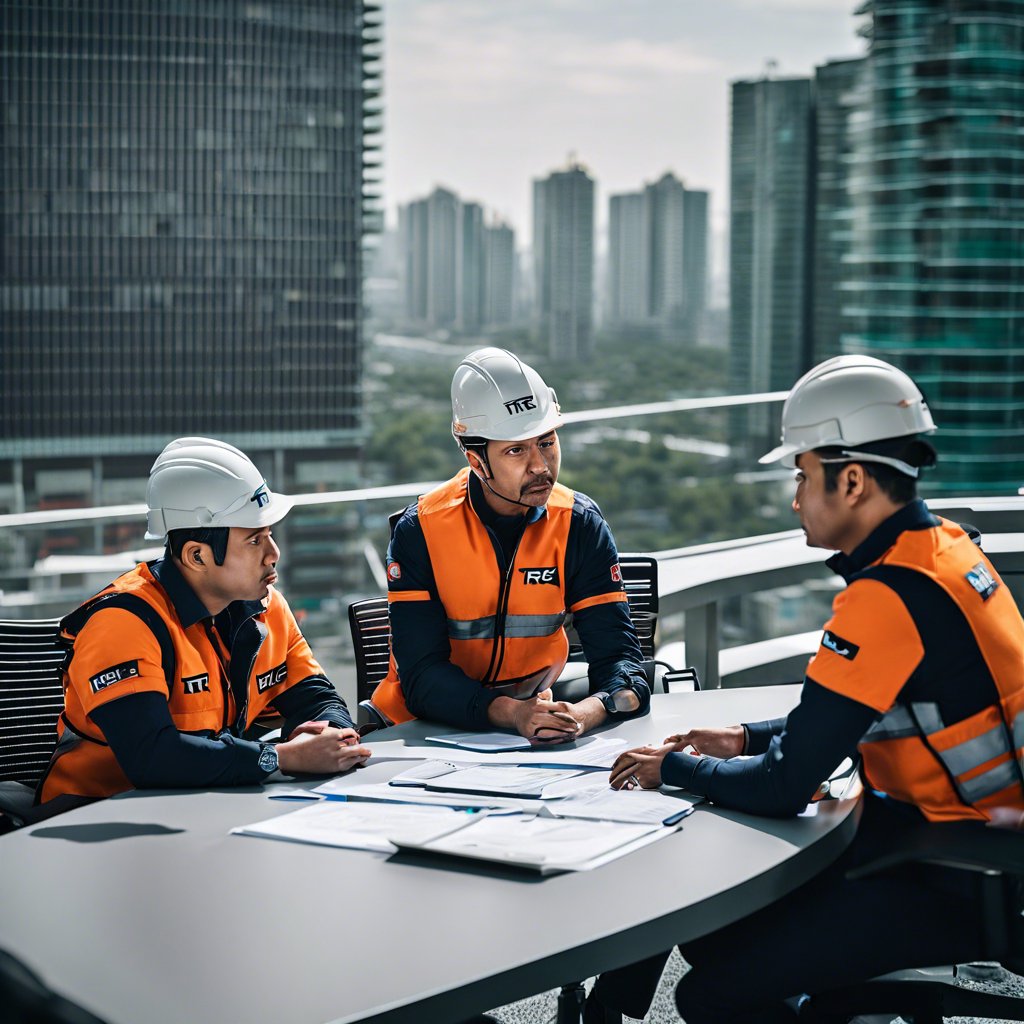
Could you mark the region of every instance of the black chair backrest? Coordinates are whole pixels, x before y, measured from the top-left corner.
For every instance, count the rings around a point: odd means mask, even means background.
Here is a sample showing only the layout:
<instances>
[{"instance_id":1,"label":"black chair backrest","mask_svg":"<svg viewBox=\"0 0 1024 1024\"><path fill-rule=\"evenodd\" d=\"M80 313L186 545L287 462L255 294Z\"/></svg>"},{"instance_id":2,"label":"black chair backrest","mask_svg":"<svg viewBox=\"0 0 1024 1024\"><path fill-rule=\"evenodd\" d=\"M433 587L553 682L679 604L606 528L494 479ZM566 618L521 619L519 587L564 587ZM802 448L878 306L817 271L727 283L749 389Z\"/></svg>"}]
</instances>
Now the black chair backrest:
<instances>
[{"instance_id":1,"label":"black chair backrest","mask_svg":"<svg viewBox=\"0 0 1024 1024\"><path fill-rule=\"evenodd\" d=\"M0 780L13 780L34 786L45 771L56 743L56 722L65 705L60 670L64 657L64 650L58 639L59 619L40 620L0 620Z\"/></svg>"},{"instance_id":2,"label":"black chair backrest","mask_svg":"<svg viewBox=\"0 0 1024 1024\"><path fill-rule=\"evenodd\" d=\"M356 664L357 692L357 703L370 698L375 688L387 673L390 653L390 624L387 598L370 598L355 602L349 606L348 612Z\"/></svg>"},{"instance_id":3,"label":"black chair backrest","mask_svg":"<svg viewBox=\"0 0 1024 1024\"><path fill-rule=\"evenodd\" d=\"M619 563L629 604L629 610L645 659L653 659L655 651L655 635L659 606L658 573L657 560L651 556L635 554L620 554Z\"/></svg>"}]
</instances>

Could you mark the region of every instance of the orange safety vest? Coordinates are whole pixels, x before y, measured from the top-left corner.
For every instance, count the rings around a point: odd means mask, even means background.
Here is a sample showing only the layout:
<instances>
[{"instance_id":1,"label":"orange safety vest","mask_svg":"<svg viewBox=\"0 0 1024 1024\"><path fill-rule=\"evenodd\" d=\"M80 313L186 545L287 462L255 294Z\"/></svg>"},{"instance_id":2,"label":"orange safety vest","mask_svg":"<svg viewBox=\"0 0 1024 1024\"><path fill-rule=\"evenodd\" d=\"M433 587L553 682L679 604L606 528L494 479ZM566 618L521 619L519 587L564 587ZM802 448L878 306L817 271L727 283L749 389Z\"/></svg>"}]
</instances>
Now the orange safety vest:
<instances>
[{"instance_id":1,"label":"orange safety vest","mask_svg":"<svg viewBox=\"0 0 1024 1024\"><path fill-rule=\"evenodd\" d=\"M91 797L104 797L133 788L90 715L98 706L133 693L158 692L166 696L172 720L180 732L213 736L227 729L240 736L279 694L296 683L323 672L305 642L285 599L273 587L255 619L260 638L248 671L244 706L239 707L228 677L230 654L206 619L183 629L170 597L144 563L117 579L61 622L62 637L69 648L63 671L65 707L58 723L58 743L37 793L42 803L64 794Z\"/></svg>"},{"instance_id":2,"label":"orange safety vest","mask_svg":"<svg viewBox=\"0 0 1024 1024\"><path fill-rule=\"evenodd\" d=\"M469 469L465 468L452 479L418 500L418 518L427 546L438 594L447 616L451 661L471 678L511 696L527 697L549 686L563 670L568 655L568 641L563 625L565 618L565 556L575 492L556 483L546 504L546 514L526 527L511 564L503 575L488 531L473 508L468 493ZM387 675L378 685L371 700L374 707L395 724L416 718L407 708L393 654ZM430 600L431 594L419 591L389 591L388 602ZM577 608L605 601L627 600L621 591L582 601Z\"/></svg>"},{"instance_id":3,"label":"orange safety vest","mask_svg":"<svg viewBox=\"0 0 1024 1024\"><path fill-rule=\"evenodd\" d=\"M1024 621L1009 591L985 555L957 525L942 519L937 527L904 531L874 566L899 566L927 575L951 597L969 624L999 694L999 701L961 721L943 722L938 705L930 702L894 703L863 737L859 747L865 776L872 787L918 807L929 820L988 819L987 810L998 807L1024 808ZM826 652L819 651L808 666L808 675L819 684L857 700L856 696L835 685L840 664Z\"/></svg>"}]
</instances>

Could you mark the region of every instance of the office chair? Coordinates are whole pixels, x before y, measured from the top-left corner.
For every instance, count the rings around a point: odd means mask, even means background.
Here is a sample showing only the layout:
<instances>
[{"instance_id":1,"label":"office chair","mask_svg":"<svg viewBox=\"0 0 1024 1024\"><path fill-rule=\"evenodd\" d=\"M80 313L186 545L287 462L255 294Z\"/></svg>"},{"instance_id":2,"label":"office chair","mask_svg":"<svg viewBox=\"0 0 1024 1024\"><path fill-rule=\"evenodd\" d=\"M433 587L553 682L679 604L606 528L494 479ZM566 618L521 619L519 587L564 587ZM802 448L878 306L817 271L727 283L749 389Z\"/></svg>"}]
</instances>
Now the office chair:
<instances>
[{"instance_id":1,"label":"office chair","mask_svg":"<svg viewBox=\"0 0 1024 1024\"><path fill-rule=\"evenodd\" d=\"M369 701L377 685L386 676L389 665L391 632L387 598L368 598L350 604L348 610L349 621L356 666L356 680L357 724L367 732L391 724L383 719Z\"/></svg>"},{"instance_id":2,"label":"office chair","mask_svg":"<svg viewBox=\"0 0 1024 1024\"><path fill-rule=\"evenodd\" d=\"M984 911L986 948L980 958L998 962L1013 973L1024 974L1024 833L994 828L973 822L925 823L890 853L847 873L850 879L862 878L905 865L935 864L971 872L976 878L978 897ZM932 971L903 971L814 995L801 1005L800 1020L816 1024L843 1024L856 1014L898 1014L914 1024L942 1024L943 1017L962 1016L1012 1021L1024 1021L1024 997L1004 996L955 985L956 967Z\"/></svg>"},{"instance_id":3,"label":"office chair","mask_svg":"<svg viewBox=\"0 0 1024 1024\"><path fill-rule=\"evenodd\" d=\"M56 742L56 724L65 704L60 670L64 659L64 649L59 639L59 619L38 620L0 620L0 832L24 821L23 815L31 808L36 785L47 767Z\"/></svg>"}]
</instances>

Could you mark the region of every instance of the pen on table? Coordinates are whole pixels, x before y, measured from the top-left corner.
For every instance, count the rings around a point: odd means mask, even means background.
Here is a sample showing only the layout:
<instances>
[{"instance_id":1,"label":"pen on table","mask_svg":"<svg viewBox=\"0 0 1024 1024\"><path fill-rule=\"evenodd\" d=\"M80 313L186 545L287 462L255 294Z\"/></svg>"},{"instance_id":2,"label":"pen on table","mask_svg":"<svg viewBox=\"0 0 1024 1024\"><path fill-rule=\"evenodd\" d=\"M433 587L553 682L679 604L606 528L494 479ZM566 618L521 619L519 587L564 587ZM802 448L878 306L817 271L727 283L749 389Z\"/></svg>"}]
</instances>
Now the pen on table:
<instances>
[{"instance_id":1,"label":"pen on table","mask_svg":"<svg viewBox=\"0 0 1024 1024\"><path fill-rule=\"evenodd\" d=\"M687 807L663 820L662 824L666 826L677 824L692 811L692 807Z\"/></svg>"}]
</instances>

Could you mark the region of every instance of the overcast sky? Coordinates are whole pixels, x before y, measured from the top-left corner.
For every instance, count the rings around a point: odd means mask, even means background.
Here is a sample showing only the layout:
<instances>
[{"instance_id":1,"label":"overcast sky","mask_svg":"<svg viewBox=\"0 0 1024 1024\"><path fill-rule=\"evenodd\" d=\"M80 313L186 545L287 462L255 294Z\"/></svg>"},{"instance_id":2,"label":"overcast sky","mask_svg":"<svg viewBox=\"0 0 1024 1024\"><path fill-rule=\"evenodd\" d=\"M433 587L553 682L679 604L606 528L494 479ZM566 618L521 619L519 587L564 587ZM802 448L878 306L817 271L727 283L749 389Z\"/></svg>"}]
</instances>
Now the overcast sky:
<instances>
[{"instance_id":1,"label":"overcast sky","mask_svg":"<svg viewBox=\"0 0 1024 1024\"><path fill-rule=\"evenodd\" d=\"M573 152L597 181L597 222L605 225L608 195L632 190L672 169L689 187L711 189L713 230L719 234L727 216L729 81L762 75L768 60L776 61L778 75L807 75L826 59L862 55L865 43L857 35L852 0L384 0L384 194L389 224L394 222L396 205L424 195L439 183L501 215L517 229L517 245L528 245L531 226L531 180L564 166Z\"/></svg>"}]
</instances>

